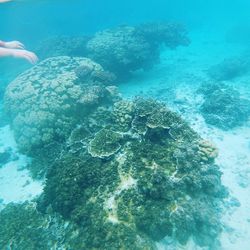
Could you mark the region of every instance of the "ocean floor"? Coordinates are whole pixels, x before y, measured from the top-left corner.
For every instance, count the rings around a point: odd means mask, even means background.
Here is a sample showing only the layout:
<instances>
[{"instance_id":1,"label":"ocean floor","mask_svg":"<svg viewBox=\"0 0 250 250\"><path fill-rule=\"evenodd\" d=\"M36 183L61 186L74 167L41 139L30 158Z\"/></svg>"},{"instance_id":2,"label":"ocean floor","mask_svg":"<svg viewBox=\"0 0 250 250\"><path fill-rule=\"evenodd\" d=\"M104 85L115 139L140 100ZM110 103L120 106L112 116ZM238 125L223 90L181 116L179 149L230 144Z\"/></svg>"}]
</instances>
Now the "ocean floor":
<instances>
[{"instance_id":1,"label":"ocean floor","mask_svg":"<svg viewBox=\"0 0 250 250\"><path fill-rule=\"evenodd\" d=\"M250 139L250 121L240 127L226 131L207 125L199 112L199 106L203 98L196 93L197 88L203 83L211 81L207 75L207 69L211 66L230 56L237 56L244 52L245 48L236 44L225 43L224 37L219 35L211 36L210 32L197 32L190 35L192 42L189 47L178 48L177 50L169 51L165 51L161 57L161 63L149 72L137 72L134 78L127 83L120 85L120 90L125 98L132 98L135 96L144 96L156 98L169 104L170 108L180 113L203 138L211 141L216 145L219 150L219 155L217 159L217 163L220 167L223 174L222 179L223 183L228 189L230 193L230 197L227 202L223 220L224 230L221 236L221 245L220 250L248 250L250 245ZM14 201L19 202L33 198L42 192L42 183L35 181L31 179L28 172L25 168L28 161L26 157L17 153L16 146L12 133L9 126L0 127L0 152L10 147L13 155L9 162L0 167L0 206ZM250 98L250 88L247 83L250 82L250 75L248 74L227 83L232 85L238 89L243 96ZM166 250L190 249L191 250L200 249L194 245L192 241L185 247L173 244L167 247L164 241L159 245L159 249ZM167 238L165 242L169 242Z\"/></svg>"},{"instance_id":2,"label":"ocean floor","mask_svg":"<svg viewBox=\"0 0 250 250\"><path fill-rule=\"evenodd\" d=\"M0 154L4 152L9 152L9 155L5 157L8 162L0 164L0 207L10 202L20 202L34 198L38 194L42 192L42 185L40 182L32 180L27 169L25 169L26 165L28 164L29 160L26 156L22 155L17 152L16 145L12 132L8 126L3 126L5 127L0 128Z\"/></svg>"}]
</instances>

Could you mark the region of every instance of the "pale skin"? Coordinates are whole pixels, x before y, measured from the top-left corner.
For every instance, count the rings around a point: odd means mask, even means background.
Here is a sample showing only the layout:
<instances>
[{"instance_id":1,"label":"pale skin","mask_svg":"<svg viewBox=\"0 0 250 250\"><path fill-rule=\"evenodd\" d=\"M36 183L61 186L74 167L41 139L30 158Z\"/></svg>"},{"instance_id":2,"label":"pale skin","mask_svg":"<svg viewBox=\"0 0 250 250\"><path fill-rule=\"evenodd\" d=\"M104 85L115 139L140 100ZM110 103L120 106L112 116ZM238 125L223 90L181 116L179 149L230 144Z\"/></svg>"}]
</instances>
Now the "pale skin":
<instances>
[{"instance_id":1,"label":"pale skin","mask_svg":"<svg viewBox=\"0 0 250 250\"><path fill-rule=\"evenodd\" d=\"M28 61L33 64L35 64L38 60L38 58L35 53L32 52L24 49L26 48L24 46L21 42L17 41L11 41L7 42L3 41L0 41L0 57L11 57L22 58ZM0 3L10 2L12 0L0 0Z\"/></svg>"}]
</instances>

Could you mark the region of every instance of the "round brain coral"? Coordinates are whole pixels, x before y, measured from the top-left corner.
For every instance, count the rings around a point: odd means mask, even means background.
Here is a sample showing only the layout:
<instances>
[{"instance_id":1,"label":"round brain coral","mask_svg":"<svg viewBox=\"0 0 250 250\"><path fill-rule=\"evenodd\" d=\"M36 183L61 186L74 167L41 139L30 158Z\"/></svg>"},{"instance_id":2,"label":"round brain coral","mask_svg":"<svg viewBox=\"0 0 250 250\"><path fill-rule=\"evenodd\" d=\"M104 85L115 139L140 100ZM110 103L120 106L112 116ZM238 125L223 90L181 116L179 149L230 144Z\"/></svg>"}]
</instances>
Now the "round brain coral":
<instances>
[{"instance_id":1,"label":"round brain coral","mask_svg":"<svg viewBox=\"0 0 250 250\"><path fill-rule=\"evenodd\" d=\"M100 65L87 58L75 58L63 56L61 57L55 57L45 60L17 77L7 88L4 99L5 109L9 116L16 140L21 151L32 156L32 151L37 148L40 149L43 145L47 145L52 142L62 142L69 134L74 126L82 120L95 105L112 98L113 93L105 86L94 78L89 77L85 79L77 77L76 69L82 66L90 68L92 73L105 72Z\"/></svg>"}]
</instances>

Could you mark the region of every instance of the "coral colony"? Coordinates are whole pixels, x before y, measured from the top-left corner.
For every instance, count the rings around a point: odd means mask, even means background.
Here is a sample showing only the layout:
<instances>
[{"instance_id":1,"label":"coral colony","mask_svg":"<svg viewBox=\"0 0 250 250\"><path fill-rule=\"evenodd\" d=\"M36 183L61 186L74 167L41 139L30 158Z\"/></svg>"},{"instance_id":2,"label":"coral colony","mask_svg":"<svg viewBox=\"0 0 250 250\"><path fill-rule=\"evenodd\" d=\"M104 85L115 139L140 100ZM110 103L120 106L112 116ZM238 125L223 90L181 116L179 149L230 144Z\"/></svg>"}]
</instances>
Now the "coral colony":
<instances>
[{"instance_id":1,"label":"coral colony","mask_svg":"<svg viewBox=\"0 0 250 250\"><path fill-rule=\"evenodd\" d=\"M33 158L29 168L36 178L45 176L44 192L37 199L21 204L9 204L0 212L0 249L7 249L127 249L155 249L157 242L168 235L184 246L191 237L200 246L212 247L216 243L222 228L220 207L228 192L221 183L221 173L214 161L218 154L216 147L211 143L202 139L179 115L172 111L164 104L151 99L137 98L126 100L121 98L115 85L117 80L138 69L150 67L158 60L160 43L170 48L189 44L182 26L166 23L157 24L146 24L136 27L125 26L97 33L86 44L90 59L83 57L60 56L48 58L19 76L8 86L4 98L5 108L9 115L12 128L20 151ZM203 104L202 110L208 106Z\"/></svg>"}]
</instances>

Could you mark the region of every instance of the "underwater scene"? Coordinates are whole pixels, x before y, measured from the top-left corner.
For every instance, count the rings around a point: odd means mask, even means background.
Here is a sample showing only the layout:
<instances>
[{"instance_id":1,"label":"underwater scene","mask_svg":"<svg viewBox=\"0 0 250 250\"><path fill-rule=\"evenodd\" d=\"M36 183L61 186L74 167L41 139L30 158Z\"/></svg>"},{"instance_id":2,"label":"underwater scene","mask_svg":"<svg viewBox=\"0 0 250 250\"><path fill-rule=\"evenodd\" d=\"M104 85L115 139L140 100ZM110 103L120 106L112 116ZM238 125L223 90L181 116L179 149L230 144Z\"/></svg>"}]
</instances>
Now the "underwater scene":
<instances>
[{"instance_id":1,"label":"underwater scene","mask_svg":"<svg viewBox=\"0 0 250 250\"><path fill-rule=\"evenodd\" d=\"M250 0L210 0L119 0L0 0L0 250L215 250L250 250Z\"/></svg>"}]
</instances>

